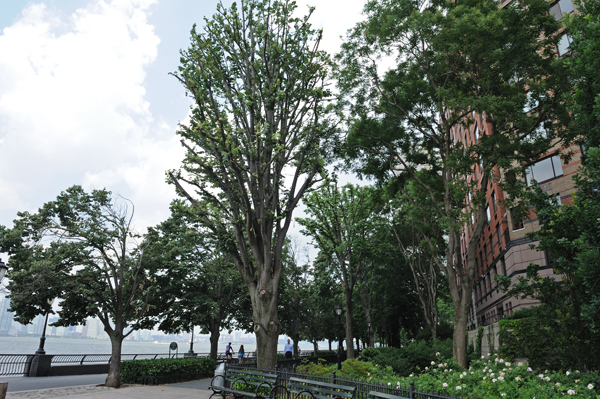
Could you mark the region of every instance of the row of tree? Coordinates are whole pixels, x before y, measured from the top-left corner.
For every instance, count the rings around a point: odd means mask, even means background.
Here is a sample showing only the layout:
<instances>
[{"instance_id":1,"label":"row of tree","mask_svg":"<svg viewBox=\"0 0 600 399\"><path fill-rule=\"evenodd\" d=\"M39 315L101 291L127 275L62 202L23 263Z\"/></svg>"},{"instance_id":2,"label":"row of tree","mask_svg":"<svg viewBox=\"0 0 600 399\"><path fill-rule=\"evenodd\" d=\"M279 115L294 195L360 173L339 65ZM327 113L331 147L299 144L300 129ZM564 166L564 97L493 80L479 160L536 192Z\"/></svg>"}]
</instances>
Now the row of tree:
<instances>
[{"instance_id":1,"label":"row of tree","mask_svg":"<svg viewBox=\"0 0 600 399\"><path fill-rule=\"evenodd\" d=\"M193 27L190 48L181 52L181 65L175 75L193 100L190 121L177 130L186 152L181 168L167 173L180 198L171 205L171 217L142 237L132 233L130 204L113 199L106 189L87 193L75 185L34 214L20 213L12 229L0 227L0 250L10 253L12 307L22 323L51 310L48 299L61 298L58 325L79 324L92 315L101 319L114 347L107 385L119 386L121 341L132 330L157 324L166 331L180 331L199 326L210 334L214 354L220 329L247 328L256 333L259 368L275 366L278 335L285 332L297 340L336 339L332 310L342 300L345 305L346 342L353 343L355 337L372 344L374 329L398 345L402 328L414 331L426 324L435 338L440 319L437 307L440 289L447 288L454 310L453 350L457 362L467 365L465 335L475 268L475 250L486 222L486 189L492 179L511 193L506 206L524 208L528 187L520 181L528 164L554 147L566 146L588 132L574 127L597 116L597 59L582 43L591 42L597 51L597 6L588 6L595 17L583 15L570 18L574 55L561 57L556 51L564 26L551 15L546 0L524 0L499 8L495 1L371 0L365 6L366 20L355 26L335 60L319 48L322 32L310 26L309 15L297 18L295 2L285 0L244 0L228 9L221 5L200 31ZM320 252L312 265L302 260L301 251L287 238L294 212L302 199L307 209L306 217L297 219ZM347 170L375 180L375 187L339 186L326 166L338 159ZM459 140L456 135L476 124L481 132L474 141ZM460 236L469 224L474 223L464 260ZM395 67L379 71L380 60L393 57ZM329 88L334 77L340 94ZM353 345L348 345L348 357L353 357Z\"/></svg>"}]
</instances>

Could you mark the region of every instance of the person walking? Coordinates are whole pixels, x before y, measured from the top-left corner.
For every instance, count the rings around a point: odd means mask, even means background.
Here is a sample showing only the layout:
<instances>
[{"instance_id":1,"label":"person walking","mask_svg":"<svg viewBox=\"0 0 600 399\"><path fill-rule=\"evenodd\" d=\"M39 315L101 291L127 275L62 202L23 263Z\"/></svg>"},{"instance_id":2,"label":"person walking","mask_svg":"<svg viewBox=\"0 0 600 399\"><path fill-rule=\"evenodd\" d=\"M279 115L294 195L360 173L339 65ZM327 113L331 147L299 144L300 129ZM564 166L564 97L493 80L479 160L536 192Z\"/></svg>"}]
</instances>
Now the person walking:
<instances>
[{"instance_id":1,"label":"person walking","mask_svg":"<svg viewBox=\"0 0 600 399\"><path fill-rule=\"evenodd\" d=\"M242 345L241 345L238 351L238 364L243 364L243 360L245 352L244 350L244 346Z\"/></svg>"},{"instance_id":2,"label":"person walking","mask_svg":"<svg viewBox=\"0 0 600 399\"><path fill-rule=\"evenodd\" d=\"M286 359L290 359L293 357L294 351L293 344L290 343L290 339L288 339L284 349L285 357Z\"/></svg>"}]
</instances>

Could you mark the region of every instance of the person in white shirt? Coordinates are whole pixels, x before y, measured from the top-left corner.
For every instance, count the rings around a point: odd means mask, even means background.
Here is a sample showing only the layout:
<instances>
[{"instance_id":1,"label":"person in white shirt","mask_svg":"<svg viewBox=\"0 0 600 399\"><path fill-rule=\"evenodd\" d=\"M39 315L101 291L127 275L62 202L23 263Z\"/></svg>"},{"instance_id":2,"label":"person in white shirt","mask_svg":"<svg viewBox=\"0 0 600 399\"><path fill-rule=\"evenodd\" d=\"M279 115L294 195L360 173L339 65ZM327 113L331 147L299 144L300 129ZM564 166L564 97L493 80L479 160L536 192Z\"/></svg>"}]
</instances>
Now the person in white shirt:
<instances>
[{"instance_id":1,"label":"person in white shirt","mask_svg":"<svg viewBox=\"0 0 600 399\"><path fill-rule=\"evenodd\" d=\"M288 339L287 342L287 344L285 344L284 352L285 354L285 358L290 358L290 360L293 356L294 352L293 344L290 343L290 339Z\"/></svg>"}]
</instances>

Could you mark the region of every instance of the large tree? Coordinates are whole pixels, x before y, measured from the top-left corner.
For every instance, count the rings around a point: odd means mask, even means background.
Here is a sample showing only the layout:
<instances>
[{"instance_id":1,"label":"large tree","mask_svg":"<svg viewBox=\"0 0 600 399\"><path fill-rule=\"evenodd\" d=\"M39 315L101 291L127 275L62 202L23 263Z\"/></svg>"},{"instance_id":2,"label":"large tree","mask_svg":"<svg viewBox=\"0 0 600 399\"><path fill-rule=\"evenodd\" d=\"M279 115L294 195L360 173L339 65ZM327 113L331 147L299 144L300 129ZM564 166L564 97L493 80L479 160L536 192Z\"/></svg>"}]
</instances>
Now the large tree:
<instances>
[{"instance_id":1,"label":"large tree","mask_svg":"<svg viewBox=\"0 0 600 399\"><path fill-rule=\"evenodd\" d=\"M306 17L295 17L295 2L284 0L241 0L239 7L235 2L228 10L219 3L216 15L206 21L202 31L192 28L190 48L181 52L181 65L175 74L193 100L189 123L181 124L178 133L187 152L182 168L169 173L169 180L177 186L177 191L189 200L200 223L221 239L229 241L228 251L245 282L251 298L259 367L274 367L276 363L277 340L281 330L277 314L278 290L282 267L282 251L294 211L304 193L319 180L328 156L327 139L334 129L330 126L327 82L330 61L328 55L319 49L321 31L313 29L308 21L312 8Z\"/></svg>"},{"instance_id":2,"label":"large tree","mask_svg":"<svg viewBox=\"0 0 600 399\"><path fill-rule=\"evenodd\" d=\"M555 53L559 23L549 14L546 0L527 0L510 3L502 8L492 0L470 0L454 2L443 0L372 0L365 7L367 19L352 30L340 56L340 89L349 99L350 113L353 117L347 143L349 154L360 172L390 179L415 180L422 203L415 198L412 205L437 214L448 237L444 256L433 259L446 277L455 309L453 351L455 359L465 367L467 362L465 336L468 313L472 306L471 300L477 246L486 223L486 192L490 179L499 179L499 168L522 176L526 163L547 152L555 142L554 138L563 134L556 122L568 118L561 101L563 93L568 90L561 61ZM379 58L396 54L395 67L383 73L379 69ZM479 135L473 140L465 140L461 133L477 123ZM466 227L470 232L465 259L461 251L461 236ZM425 234L424 240L436 254L436 244ZM427 179L420 178L418 171L426 173Z\"/></svg>"},{"instance_id":3,"label":"large tree","mask_svg":"<svg viewBox=\"0 0 600 399\"><path fill-rule=\"evenodd\" d=\"M36 315L52 311L47 300L60 299L59 320L52 325L67 326L84 324L88 317L98 317L111 340L112 354L105 385L118 388L120 384L121 347L123 339L139 327L146 314L148 299L154 288L154 280L145 266L144 247L137 244L138 237L132 229L133 207L128 201L115 199L107 190L97 190L87 193L79 186L73 186L58 196L56 200L47 203L36 213L20 212L11 230L0 225L0 250L9 254L11 311L15 311L15 319L23 324L29 323Z\"/></svg>"}]
</instances>

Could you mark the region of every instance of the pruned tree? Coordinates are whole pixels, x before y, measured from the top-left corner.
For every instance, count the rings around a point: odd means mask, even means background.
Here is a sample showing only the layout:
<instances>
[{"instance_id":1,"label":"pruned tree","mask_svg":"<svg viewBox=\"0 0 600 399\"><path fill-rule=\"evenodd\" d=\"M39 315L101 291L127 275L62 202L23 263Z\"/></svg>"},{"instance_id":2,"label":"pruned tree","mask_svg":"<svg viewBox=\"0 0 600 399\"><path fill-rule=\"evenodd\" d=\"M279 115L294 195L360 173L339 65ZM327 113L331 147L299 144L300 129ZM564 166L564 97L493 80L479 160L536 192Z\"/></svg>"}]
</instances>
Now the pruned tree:
<instances>
[{"instance_id":1,"label":"pruned tree","mask_svg":"<svg viewBox=\"0 0 600 399\"><path fill-rule=\"evenodd\" d=\"M251 298L259 368L273 368L276 363L277 340L281 330L277 314L278 291L282 268L282 251L294 210L305 192L320 180L329 155L327 141L334 131L330 118L332 107L328 102L329 92L327 85L330 62L328 55L319 49L321 31L312 28L308 21L312 10L304 17L294 17L296 3L286 0L242 0L238 6L235 2L228 10L219 3L216 15L206 21L203 30L191 29L191 46L181 53L181 65L174 75L183 85L193 100L189 124L180 124L178 132L186 152L181 170L169 172L169 181L176 185L178 193L188 199L199 222L228 244L227 250L245 282Z\"/></svg>"},{"instance_id":2,"label":"pruned tree","mask_svg":"<svg viewBox=\"0 0 600 399\"><path fill-rule=\"evenodd\" d=\"M84 323L90 317L98 317L111 341L111 361L105 385L118 388L120 384L121 349L123 339L141 326L148 308L148 298L154 289L154 280L152 272L146 268L143 245L138 245L139 236L132 230L133 206L128 200L116 199L107 190L97 190L87 193L79 186L73 186L60 194L55 201L48 202L34 214L20 212L11 230L0 226L0 250L10 254L11 281L9 285L11 302L11 311L15 312L15 320L26 325L37 315L52 312L48 300L59 298L59 320L52 325L59 326L70 326Z\"/></svg>"},{"instance_id":3,"label":"pruned tree","mask_svg":"<svg viewBox=\"0 0 600 399\"><path fill-rule=\"evenodd\" d=\"M569 118L561 98L569 88L562 63L555 53L559 25L548 11L548 3L543 0L512 2L502 8L492 0L445 1L371 0L365 7L367 19L352 30L340 56L340 89L346 96L353 118L346 144L350 161L359 172L385 179L414 180L420 198L426 198L426 203L414 200L414 206L436 213L447 236L444 256L433 259L446 277L455 309L453 351L455 359L463 366L467 364L465 336L475 268L476 248L486 223L486 190L491 179L499 180L499 169L523 176L526 163L545 153L557 142L555 138L567 138L560 125ZM379 70L378 58L397 54L395 67L383 73ZM477 123L479 133L474 140L465 141L461 133ZM461 235L466 227L470 233L465 259L461 251ZM424 240L435 254L436 246L427 234ZM417 172L425 170L428 179L423 179Z\"/></svg>"}]
</instances>

